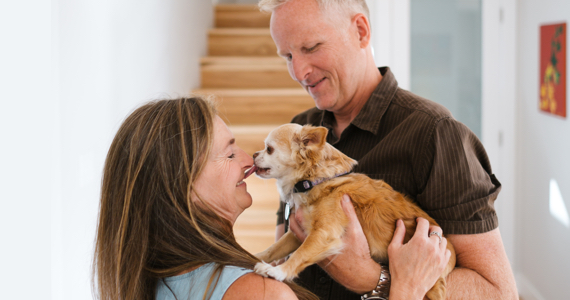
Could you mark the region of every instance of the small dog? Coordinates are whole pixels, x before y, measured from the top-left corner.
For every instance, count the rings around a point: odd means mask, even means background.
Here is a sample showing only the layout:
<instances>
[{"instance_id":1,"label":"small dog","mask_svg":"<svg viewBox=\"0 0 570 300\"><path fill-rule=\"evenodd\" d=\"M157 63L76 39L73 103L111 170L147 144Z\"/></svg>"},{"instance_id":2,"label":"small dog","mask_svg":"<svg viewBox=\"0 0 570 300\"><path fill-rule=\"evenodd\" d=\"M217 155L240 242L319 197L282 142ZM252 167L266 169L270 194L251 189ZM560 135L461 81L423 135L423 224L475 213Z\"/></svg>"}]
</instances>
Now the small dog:
<instances>
[{"instance_id":1,"label":"small dog","mask_svg":"<svg viewBox=\"0 0 570 300\"><path fill-rule=\"evenodd\" d=\"M416 217L423 217L433 225L438 224L422 210L410 199L392 189L388 184L381 180L374 180L362 174L349 173L357 162L342 153L331 145L326 143L327 129L323 127L303 126L295 124L286 124L272 131L265 140L266 149L254 153L255 173L262 178L276 178L279 192L282 200L303 211L306 239L302 244L290 230L274 244L256 256L263 261L255 265L255 272L281 281L293 279L306 267L322 260L328 256L341 253L344 246L341 238L348 223L348 219L341 207L341 199L344 194L349 194L369 245L371 256L377 262L388 263L387 248L392 239L397 219L403 219L406 228L405 243L415 234ZM444 299L446 292L445 276L451 272L455 265L455 250L449 242L447 246L452 254L446 269L427 295L429 299ZM275 267L265 262L271 262L285 257L295 251L285 263Z\"/></svg>"}]
</instances>

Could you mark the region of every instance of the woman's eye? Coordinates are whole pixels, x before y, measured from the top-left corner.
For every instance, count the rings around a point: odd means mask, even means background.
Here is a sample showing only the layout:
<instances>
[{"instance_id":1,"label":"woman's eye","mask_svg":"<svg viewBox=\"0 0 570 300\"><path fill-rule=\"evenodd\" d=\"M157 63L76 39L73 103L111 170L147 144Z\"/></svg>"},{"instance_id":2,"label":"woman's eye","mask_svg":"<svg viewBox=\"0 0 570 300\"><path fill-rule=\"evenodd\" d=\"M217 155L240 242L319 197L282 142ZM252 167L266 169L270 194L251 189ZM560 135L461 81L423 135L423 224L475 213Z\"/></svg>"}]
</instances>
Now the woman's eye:
<instances>
[{"instance_id":1,"label":"woman's eye","mask_svg":"<svg viewBox=\"0 0 570 300\"><path fill-rule=\"evenodd\" d=\"M235 158L235 154L233 152L228 158L232 159Z\"/></svg>"}]
</instances>

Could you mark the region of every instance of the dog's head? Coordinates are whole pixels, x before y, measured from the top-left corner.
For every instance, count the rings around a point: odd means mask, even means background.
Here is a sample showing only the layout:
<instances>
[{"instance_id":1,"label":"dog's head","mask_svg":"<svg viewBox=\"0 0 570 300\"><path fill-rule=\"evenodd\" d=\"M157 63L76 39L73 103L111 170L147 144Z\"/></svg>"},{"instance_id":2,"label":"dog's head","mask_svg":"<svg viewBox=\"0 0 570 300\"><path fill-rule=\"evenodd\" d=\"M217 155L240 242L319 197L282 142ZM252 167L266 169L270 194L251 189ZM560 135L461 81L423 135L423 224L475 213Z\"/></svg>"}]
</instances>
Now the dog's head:
<instances>
[{"instance_id":1,"label":"dog's head","mask_svg":"<svg viewBox=\"0 0 570 300\"><path fill-rule=\"evenodd\" d=\"M313 180L317 178L329 178L341 173L350 171L357 162L345 155L335 148L326 142L328 130L324 127L302 126L295 124L285 124L272 131L265 140L265 149L254 154L254 162L257 168L256 174L262 178L275 178L282 182L282 184L292 185L301 180Z\"/></svg>"}]
</instances>

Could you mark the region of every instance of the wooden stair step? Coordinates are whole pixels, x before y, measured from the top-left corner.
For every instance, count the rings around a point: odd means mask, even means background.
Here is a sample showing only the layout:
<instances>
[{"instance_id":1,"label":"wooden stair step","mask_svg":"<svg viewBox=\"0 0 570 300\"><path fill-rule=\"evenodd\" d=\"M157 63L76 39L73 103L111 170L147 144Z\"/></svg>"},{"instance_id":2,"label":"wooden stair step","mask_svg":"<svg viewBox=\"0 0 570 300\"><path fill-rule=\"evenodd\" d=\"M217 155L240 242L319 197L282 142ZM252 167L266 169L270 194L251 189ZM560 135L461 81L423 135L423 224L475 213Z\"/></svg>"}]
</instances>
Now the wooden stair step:
<instances>
[{"instance_id":1,"label":"wooden stair step","mask_svg":"<svg viewBox=\"0 0 570 300\"><path fill-rule=\"evenodd\" d=\"M275 179L265 180L253 175L246 179L247 189L253 199L251 207L247 209L239 216L234 225L234 232L237 242L252 253L259 253L274 243L275 239L276 214L279 204L279 195L277 191ZM236 144L250 155L264 148L264 141L270 131L278 126L256 125L258 126L229 126L236 139Z\"/></svg>"},{"instance_id":2,"label":"wooden stair step","mask_svg":"<svg viewBox=\"0 0 570 300\"><path fill-rule=\"evenodd\" d=\"M259 224L268 224L273 227L270 233L274 235L274 227L276 223L276 213L278 209L279 196L277 192L275 192L274 198L270 200L268 199L259 199L255 198L253 199L257 204L266 205L268 204L264 202L271 202L275 208L269 209L261 209L254 207L248 209L248 214L247 218L242 218L241 221L234 226L234 229L241 230L260 230ZM246 183L248 186L248 191L250 194L258 187L253 188L250 183ZM274 190L276 190L276 186L274 183L272 186Z\"/></svg>"},{"instance_id":3,"label":"wooden stair step","mask_svg":"<svg viewBox=\"0 0 570 300\"><path fill-rule=\"evenodd\" d=\"M247 189L253 199L251 207L247 209L239 216L234 225L234 232L236 239L244 248L252 253L259 253L274 243L275 239L276 213L279 206L279 195L277 191L275 179L265 180L253 175L246 179ZM238 128L231 126L230 128L236 137L236 142L241 148L244 143L241 137L257 132L267 133L274 128L267 128L252 126L242 126Z\"/></svg>"},{"instance_id":4,"label":"wooden stair step","mask_svg":"<svg viewBox=\"0 0 570 300\"><path fill-rule=\"evenodd\" d=\"M213 56L277 56L277 49L270 34L269 28L217 28L215 29L210 29L208 33L208 55Z\"/></svg>"},{"instance_id":5,"label":"wooden stair step","mask_svg":"<svg viewBox=\"0 0 570 300\"><path fill-rule=\"evenodd\" d=\"M220 4L215 6L215 27L264 27L269 28L271 14L261 12L257 5L250 5Z\"/></svg>"},{"instance_id":6,"label":"wooden stair step","mask_svg":"<svg viewBox=\"0 0 570 300\"><path fill-rule=\"evenodd\" d=\"M276 55L276 47L271 37L269 29L270 14L261 13L256 5L217 5L215 9L215 28L208 32L208 57L201 58L202 80L202 88L193 92L200 94L213 95L219 99L219 113L224 117L235 137L237 145L250 155L264 148L264 141L269 132L281 124L289 122L294 115L315 105L313 100L288 74L286 61ZM264 180L252 175L246 180L247 188L253 199L252 206L239 216L234 226L235 238L244 248L252 253L261 252L274 243L276 214L279 204L279 197L274 180Z\"/></svg>"},{"instance_id":7,"label":"wooden stair step","mask_svg":"<svg viewBox=\"0 0 570 300\"><path fill-rule=\"evenodd\" d=\"M314 101L306 91L301 88L287 88L283 89L203 89L192 91L197 94L208 95L215 95L219 102L219 113L232 125L257 124L282 124L290 122L295 115L308 109L314 107Z\"/></svg>"},{"instance_id":8,"label":"wooden stair step","mask_svg":"<svg viewBox=\"0 0 570 300\"><path fill-rule=\"evenodd\" d=\"M265 139L271 131L280 125L234 125L228 122L229 127L233 134L236 140L236 144L248 154L248 155L253 156L254 153L261 150L265 148L265 144L264 143Z\"/></svg>"},{"instance_id":9,"label":"wooden stair step","mask_svg":"<svg viewBox=\"0 0 570 300\"><path fill-rule=\"evenodd\" d=\"M207 56L200 59L201 66L224 65L272 65L287 66L286 60L280 57L276 56Z\"/></svg>"},{"instance_id":10,"label":"wooden stair step","mask_svg":"<svg viewBox=\"0 0 570 300\"><path fill-rule=\"evenodd\" d=\"M201 67L201 80L203 88L285 88L300 87L300 85L290 77L287 66L283 65L209 65Z\"/></svg>"},{"instance_id":11,"label":"wooden stair step","mask_svg":"<svg viewBox=\"0 0 570 300\"><path fill-rule=\"evenodd\" d=\"M234 230L234 234L237 242L239 244L246 250L253 254L259 253L265 250L274 243L275 239L275 225L272 233L268 230L260 232L256 231L246 231Z\"/></svg>"}]
</instances>

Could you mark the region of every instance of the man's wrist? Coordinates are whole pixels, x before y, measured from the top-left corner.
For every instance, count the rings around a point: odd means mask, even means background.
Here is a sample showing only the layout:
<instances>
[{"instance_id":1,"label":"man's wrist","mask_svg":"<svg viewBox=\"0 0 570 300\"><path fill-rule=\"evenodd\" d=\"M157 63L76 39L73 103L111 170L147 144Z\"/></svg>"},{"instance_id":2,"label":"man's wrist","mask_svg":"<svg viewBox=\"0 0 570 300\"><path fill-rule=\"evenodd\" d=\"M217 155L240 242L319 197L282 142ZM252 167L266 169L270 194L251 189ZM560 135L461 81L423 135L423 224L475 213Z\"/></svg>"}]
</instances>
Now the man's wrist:
<instances>
[{"instance_id":1,"label":"man's wrist","mask_svg":"<svg viewBox=\"0 0 570 300\"><path fill-rule=\"evenodd\" d=\"M361 296L361 300L388 300L389 298L391 283L391 278L389 270L387 266L380 264L381 269L379 279L379 280L375 289Z\"/></svg>"},{"instance_id":2,"label":"man's wrist","mask_svg":"<svg viewBox=\"0 0 570 300\"><path fill-rule=\"evenodd\" d=\"M339 257L331 258L329 257L318 263L321 268L328 273L330 277L351 291L358 294L364 294L372 290L377 286L379 275L381 271L381 265L371 259L365 263L363 262L358 263L353 260L347 261L344 260Z\"/></svg>"}]
</instances>

